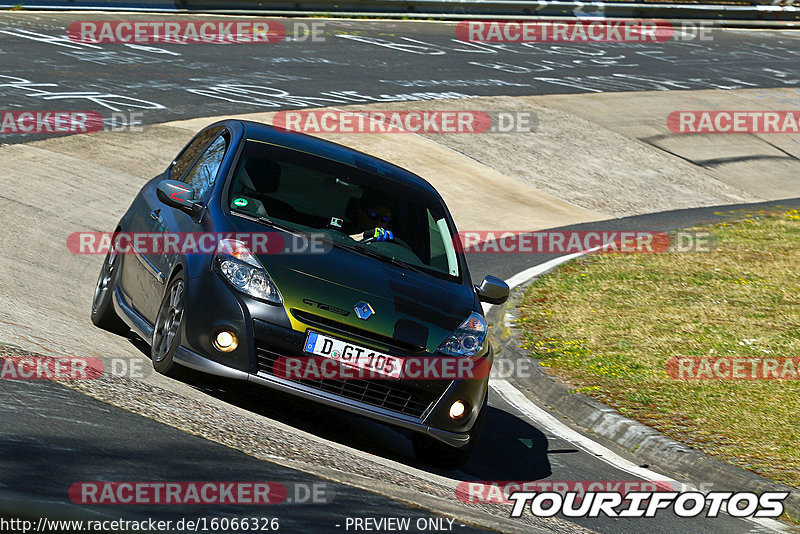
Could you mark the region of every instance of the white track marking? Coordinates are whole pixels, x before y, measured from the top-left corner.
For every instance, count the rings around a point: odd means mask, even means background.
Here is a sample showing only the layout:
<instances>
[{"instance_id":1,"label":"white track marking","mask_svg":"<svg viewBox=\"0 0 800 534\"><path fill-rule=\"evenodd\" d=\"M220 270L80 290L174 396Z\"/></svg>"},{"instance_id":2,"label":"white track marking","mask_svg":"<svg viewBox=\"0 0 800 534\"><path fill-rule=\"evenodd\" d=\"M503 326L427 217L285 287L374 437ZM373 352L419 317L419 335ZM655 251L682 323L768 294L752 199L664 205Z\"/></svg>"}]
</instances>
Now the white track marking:
<instances>
[{"instance_id":1,"label":"white track marking","mask_svg":"<svg viewBox=\"0 0 800 534\"><path fill-rule=\"evenodd\" d=\"M610 464L617 469L648 481L663 481L674 485L680 485L680 482L645 468L640 467L564 424L555 417L531 401L505 379L491 381L492 388L511 406L526 416L539 427L546 430Z\"/></svg>"},{"instance_id":2,"label":"white track marking","mask_svg":"<svg viewBox=\"0 0 800 534\"><path fill-rule=\"evenodd\" d=\"M512 289L562 264L582 256L586 254L594 252L612 245L605 245L596 247L583 251L562 256L556 258L539 265L534 266L523 271L507 279L506 282Z\"/></svg>"}]
</instances>

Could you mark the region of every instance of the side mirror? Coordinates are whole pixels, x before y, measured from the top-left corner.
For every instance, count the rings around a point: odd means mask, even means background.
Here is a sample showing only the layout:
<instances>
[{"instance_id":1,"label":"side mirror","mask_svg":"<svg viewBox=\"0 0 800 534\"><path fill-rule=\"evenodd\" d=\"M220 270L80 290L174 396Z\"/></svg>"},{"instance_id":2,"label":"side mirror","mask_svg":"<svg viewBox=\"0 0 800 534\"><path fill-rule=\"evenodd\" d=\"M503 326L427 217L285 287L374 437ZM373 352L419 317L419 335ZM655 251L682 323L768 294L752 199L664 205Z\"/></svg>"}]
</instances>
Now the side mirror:
<instances>
[{"instance_id":1,"label":"side mirror","mask_svg":"<svg viewBox=\"0 0 800 534\"><path fill-rule=\"evenodd\" d=\"M503 304L509 298L510 292L509 286L502 280L494 276L486 275L479 286L475 285L479 300L491 304Z\"/></svg>"},{"instance_id":2,"label":"side mirror","mask_svg":"<svg viewBox=\"0 0 800 534\"><path fill-rule=\"evenodd\" d=\"M192 187L186 183L174 180L162 180L157 187L157 196L161 202L171 207L179 209L189 214L194 217L199 212L200 206L194 200L194 191Z\"/></svg>"}]
</instances>

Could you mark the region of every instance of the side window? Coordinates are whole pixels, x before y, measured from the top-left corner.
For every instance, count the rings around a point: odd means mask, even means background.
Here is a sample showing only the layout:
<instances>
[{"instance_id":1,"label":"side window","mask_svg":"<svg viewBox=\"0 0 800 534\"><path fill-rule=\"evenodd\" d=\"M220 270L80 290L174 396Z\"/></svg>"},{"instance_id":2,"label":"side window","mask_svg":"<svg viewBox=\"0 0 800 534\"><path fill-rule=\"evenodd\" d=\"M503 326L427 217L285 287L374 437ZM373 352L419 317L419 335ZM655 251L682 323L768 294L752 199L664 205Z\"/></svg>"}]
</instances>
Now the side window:
<instances>
[{"instance_id":1,"label":"side window","mask_svg":"<svg viewBox=\"0 0 800 534\"><path fill-rule=\"evenodd\" d=\"M459 276L459 269L457 257L453 244L451 235L446 220L443 218L436 220L428 210L428 221L430 236L430 265L440 270L447 272L454 276Z\"/></svg>"},{"instance_id":2,"label":"side window","mask_svg":"<svg viewBox=\"0 0 800 534\"><path fill-rule=\"evenodd\" d=\"M214 184L222 161L227 147L227 141L224 135L221 135L215 139L204 153L200 157L192 168L187 174L183 181L192 186L195 192L195 199L202 203L207 201Z\"/></svg>"},{"instance_id":3,"label":"side window","mask_svg":"<svg viewBox=\"0 0 800 534\"><path fill-rule=\"evenodd\" d=\"M184 174L190 167L197 157L213 138L219 135L223 128L221 125L202 132L187 146L175 160L170 171L170 178L174 180L180 180Z\"/></svg>"},{"instance_id":4,"label":"side window","mask_svg":"<svg viewBox=\"0 0 800 534\"><path fill-rule=\"evenodd\" d=\"M443 271L448 271L447 255L443 239L438 226L432 214L428 211L428 222L430 253L430 264L435 267Z\"/></svg>"}]
</instances>

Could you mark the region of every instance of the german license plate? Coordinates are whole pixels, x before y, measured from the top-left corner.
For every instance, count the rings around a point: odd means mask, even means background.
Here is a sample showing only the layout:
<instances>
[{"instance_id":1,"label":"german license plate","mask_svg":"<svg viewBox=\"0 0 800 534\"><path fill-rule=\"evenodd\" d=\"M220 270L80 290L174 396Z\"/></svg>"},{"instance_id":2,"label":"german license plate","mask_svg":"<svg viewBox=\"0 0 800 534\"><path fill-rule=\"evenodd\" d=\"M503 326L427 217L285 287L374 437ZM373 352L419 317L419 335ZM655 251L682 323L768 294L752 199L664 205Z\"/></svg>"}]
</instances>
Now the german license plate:
<instances>
[{"instance_id":1,"label":"german license plate","mask_svg":"<svg viewBox=\"0 0 800 534\"><path fill-rule=\"evenodd\" d=\"M335 338L309 331L304 349L305 352L335 360L341 364L375 373L391 378L396 378L400 376L404 360Z\"/></svg>"}]
</instances>

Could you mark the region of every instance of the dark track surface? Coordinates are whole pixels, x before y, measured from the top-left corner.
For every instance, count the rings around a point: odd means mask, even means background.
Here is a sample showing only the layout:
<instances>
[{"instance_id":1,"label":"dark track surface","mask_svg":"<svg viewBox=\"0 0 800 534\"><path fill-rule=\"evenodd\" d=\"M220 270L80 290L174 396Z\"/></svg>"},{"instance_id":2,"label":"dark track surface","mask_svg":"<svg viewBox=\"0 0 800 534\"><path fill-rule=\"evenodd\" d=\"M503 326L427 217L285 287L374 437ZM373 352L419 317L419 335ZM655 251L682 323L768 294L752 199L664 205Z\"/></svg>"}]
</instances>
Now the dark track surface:
<instances>
[{"instance_id":1,"label":"dark track surface","mask_svg":"<svg viewBox=\"0 0 800 534\"><path fill-rule=\"evenodd\" d=\"M250 517L279 518L281 531L343 532L345 517L409 517L413 526L418 518L437 516L365 491L323 480L305 473L259 460L240 452L106 404L54 383L45 381L30 382L1 380L0 385L0 470L0 517L43 516L53 519L64 517L103 520L123 518L130 520L194 520L201 517L233 518ZM169 505L94 506L72 503L66 495L70 486L80 481L262 481L283 483L291 491L286 503L263 506L231 505ZM324 503L290 503L295 485L318 486L325 494ZM454 523L459 532L475 532L474 528ZM303 489L295 495L306 496Z\"/></svg>"},{"instance_id":2,"label":"dark track surface","mask_svg":"<svg viewBox=\"0 0 800 534\"><path fill-rule=\"evenodd\" d=\"M163 15L96 14L0 13L0 100L3 110L95 110L110 121L113 113L142 113L132 119L148 124L186 118L309 107L470 96L556 94L618 91L792 87L800 83L800 41L798 32L711 30L711 40L670 41L663 43L468 43L456 39L455 24L394 21L283 19L290 39L274 44L86 44L69 41L66 30L71 22L85 20L175 20ZM29 141L37 137L30 135L3 135L2 142ZM317 23L324 41L312 40L305 31Z\"/></svg>"}]
</instances>

